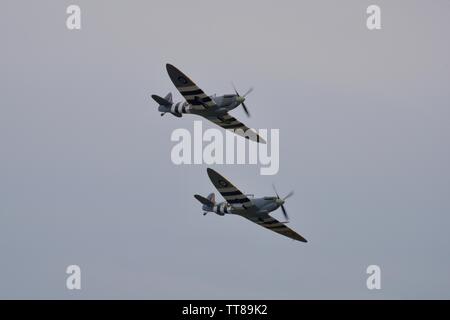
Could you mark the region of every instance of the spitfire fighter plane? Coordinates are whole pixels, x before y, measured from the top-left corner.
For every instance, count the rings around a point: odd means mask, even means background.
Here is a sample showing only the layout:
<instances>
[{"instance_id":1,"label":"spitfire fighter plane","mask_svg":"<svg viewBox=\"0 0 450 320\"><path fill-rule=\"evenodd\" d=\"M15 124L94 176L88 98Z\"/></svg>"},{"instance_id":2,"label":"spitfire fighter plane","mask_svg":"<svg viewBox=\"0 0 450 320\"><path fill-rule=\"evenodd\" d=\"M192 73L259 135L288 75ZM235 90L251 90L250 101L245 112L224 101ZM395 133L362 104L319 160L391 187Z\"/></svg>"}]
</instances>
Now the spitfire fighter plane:
<instances>
[{"instance_id":1,"label":"spitfire fighter plane","mask_svg":"<svg viewBox=\"0 0 450 320\"><path fill-rule=\"evenodd\" d=\"M307 242L307 240L285 225L288 221L288 216L284 204L286 199L293 195L293 191L283 198L280 198L274 187L276 196L271 196L260 198L254 198L250 199L233 185L228 180L212 169L208 168L207 172L213 184L225 199L226 202L216 203L214 192L206 198L196 194L194 197L203 204L202 209L205 211L204 216L210 211L222 216L226 214L233 214L241 216L255 223L268 229L295 240L303 242ZM280 222L268 214L281 207L286 221Z\"/></svg>"},{"instance_id":2,"label":"spitfire fighter plane","mask_svg":"<svg viewBox=\"0 0 450 320\"><path fill-rule=\"evenodd\" d=\"M187 101L173 102L171 92L163 98L157 95L152 95L152 97L159 105L158 109L162 116L168 112L177 117L181 117L184 114L195 114L201 116L223 128L227 129L250 140L262 143L267 143L255 131L251 130L245 125L235 118L230 116L228 112L241 105L248 116L249 114L247 108L244 102L247 96L253 89L249 89L244 95L240 95L235 88L235 94L227 94L220 96L208 96L187 76L171 64L167 64L166 68L170 78L175 86Z\"/></svg>"}]
</instances>

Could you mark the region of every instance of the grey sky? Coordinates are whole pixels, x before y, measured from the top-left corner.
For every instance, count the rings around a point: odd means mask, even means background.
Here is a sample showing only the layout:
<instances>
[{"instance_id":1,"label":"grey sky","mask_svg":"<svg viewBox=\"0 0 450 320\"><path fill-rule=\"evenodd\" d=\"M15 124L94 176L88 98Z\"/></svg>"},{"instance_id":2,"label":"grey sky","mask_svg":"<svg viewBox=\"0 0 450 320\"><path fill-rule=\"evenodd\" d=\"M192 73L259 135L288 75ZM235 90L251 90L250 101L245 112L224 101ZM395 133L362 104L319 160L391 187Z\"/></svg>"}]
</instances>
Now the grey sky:
<instances>
[{"instance_id":1,"label":"grey sky","mask_svg":"<svg viewBox=\"0 0 450 320\"><path fill-rule=\"evenodd\" d=\"M264 298L268 299L329 298L450 298L450 169L450 84L449 1L190 1L10 1L3 2L0 17L0 153L0 298ZM214 189L206 174L206 165L176 166L170 162L171 132L178 127L193 128L194 117L160 117L155 103L148 97L153 93L164 95L170 91L181 100L164 69L168 61L190 75L207 93L232 93L231 80L243 91L252 85L256 89L246 100L253 117L246 120L242 109L232 113L252 127L280 129L280 170L277 176L260 176L258 166L213 166L248 194L271 195L271 182L275 182L281 194L296 192L286 205L291 217L290 226L311 241L307 244L294 242L237 217L204 216L193 193L207 194ZM65 267L77 263L82 269L82 291L68 291L65 287ZM66 7L74 2L82 8L82 31L70 31L65 28ZM365 25L367 5L378 4L382 11L382 31L368 31ZM382 291L367 291L365 269L372 263L382 268Z\"/></svg>"}]
</instances>

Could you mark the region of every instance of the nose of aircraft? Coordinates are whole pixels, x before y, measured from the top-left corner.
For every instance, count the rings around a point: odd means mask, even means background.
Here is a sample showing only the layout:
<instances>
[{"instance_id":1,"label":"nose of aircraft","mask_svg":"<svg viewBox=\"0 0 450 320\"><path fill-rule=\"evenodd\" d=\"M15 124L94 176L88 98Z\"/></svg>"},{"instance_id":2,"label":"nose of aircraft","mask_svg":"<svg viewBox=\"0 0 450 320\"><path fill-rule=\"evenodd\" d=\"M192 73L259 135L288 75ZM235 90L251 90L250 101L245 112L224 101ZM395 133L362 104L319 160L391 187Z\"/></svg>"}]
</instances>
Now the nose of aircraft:
<instances>
[{"instance_id":1,"label":"nose of aircraft","mask_svg":"<svg viewBox=\"0 0 450 320\"><path fill-rule=\"evenodd\" d=\"M239 96L236 97L236 101L240 103L243 103L245 101L245 97L237 95Z\"/></svg>"},{"instance_id":2,"label":"nose of aircraft","mask_svg":"<svg viewBox=\"0 0 450 320\"><path fill-rule=\"evenodd\" d=\"M286 201L280 198L278 198L277 200L276 198L276 203L279 205L283 205L285 202Z\"/></svg>"}]
</instances>

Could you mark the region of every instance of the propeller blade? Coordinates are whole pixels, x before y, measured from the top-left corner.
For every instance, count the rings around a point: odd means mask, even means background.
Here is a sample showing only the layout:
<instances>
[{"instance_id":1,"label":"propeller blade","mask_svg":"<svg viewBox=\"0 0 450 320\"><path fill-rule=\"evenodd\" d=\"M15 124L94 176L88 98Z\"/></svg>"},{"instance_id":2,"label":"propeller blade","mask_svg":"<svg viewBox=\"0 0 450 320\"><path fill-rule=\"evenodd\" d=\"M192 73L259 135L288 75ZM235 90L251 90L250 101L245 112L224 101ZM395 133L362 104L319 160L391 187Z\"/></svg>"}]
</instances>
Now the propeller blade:
<instances>
[{"instance_id":1,"label":"propeller blade","mask_svg":"<svg viewBox=\"0 0 450 320\"><path fill-rule=\"evenodd\" d=\"M294 193L292 190L290 193L283 198L283 200L285 200L292 196Z\"/></svg>"},{"instance_id":2,"label":"propeller blade","mask_svg":"<svg viewBox=\"0 0 450 320\"><path fill-rule=\"evenodd\" d=\"M250 87L248 91L242 96L245 97L253 91L255 89L252 87Z\"/></svg>"},{"instance_id":3,"label":"propeller blade","mask_svg":"<svg viewBox=\"0 0 450 320\"><path fill-rule=\"evenodd\" d=\"M239 97L244 98L243 100L245 100L245 97L254 90L252 86L245 94L241 96L237 90L233 82L231 83L236 95ZM249 112L246 106L242 100L242 102L241 104L244 110L244 111L249 118L250 116Z\"/></svg>"},{"instance_id":4,"label":"propeller blade","mask_svg":"<svg viewBox=\"0 0 450 320\"><path fill-rule=\"evenodd\" d=\"M250 117L250 115L247 108L246 109L245 103L242 103L242 106L247 116Z\"/></svg>"},{"instance_id":5,"label":"propeller blade","mask_svg":"<svg viewBox=\"0 0 450 320\"><path fill-rule=\"evenodd\" d=\"M273 184L272 183L272 187L278 199L279 198L280 198L276 189L275 185Z\"/></svg>"},{"instance_id":6,"label":"propeller blade","mask_svg":"<svg viewBox=\"0 0 450 320\"><path fill-rule=\"evenodd\" d=\"M289 217L288 216L285 208L284 205L281 205L281 208L283 213L286 220L287 221L289 221Z\"/></svg>"},{"instance_id":7,"label":"propeller blade","mask_svg":"<svg viewBox=\"0 0 450 320\"><path fill-rule=\"evenodd\" d=\"M231 83L234 90L236 94L236 95L240 96L233 82Z\"/></svg>"}]
</instances>

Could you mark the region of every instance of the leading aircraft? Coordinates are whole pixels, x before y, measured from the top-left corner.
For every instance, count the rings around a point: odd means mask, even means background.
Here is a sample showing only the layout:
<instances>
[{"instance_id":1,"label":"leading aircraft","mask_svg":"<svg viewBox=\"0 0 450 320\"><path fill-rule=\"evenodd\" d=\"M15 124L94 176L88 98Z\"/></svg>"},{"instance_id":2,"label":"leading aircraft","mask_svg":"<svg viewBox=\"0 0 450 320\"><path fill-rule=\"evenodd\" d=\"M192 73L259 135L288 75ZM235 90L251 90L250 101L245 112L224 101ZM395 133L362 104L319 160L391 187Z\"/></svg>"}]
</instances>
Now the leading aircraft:
<instances>
[{"instance_id":1,"label":"leading aircraft","mask_svg":"<svg viewBox=\"0 0 450 320\"><path fill-rule=\"evenodd\" d=\"M283 198L280 198L274 186L275 196L269 196L261 198L250 198L239 190L224 177L212 169L208 167L207 172L212 183L225 199L225 202L216 203L214 193L212 193L206 198L197 194L193 196L203 205L204 215L209 212L213 212L219 215L232 214L238 215L247 219L263 227L295 240L303 242L307 242L307 240L284 224L288 222L288 216L284 204L286 199L293 195L293 191ZM286 221L281 222L270 216L269 213L281 207Z\"/></svg>"},{"instance_id":2,"label":"leading aircraft","mask_svg":"<svg viewBox=\"0 0 450 320\"><path fill-rule=\"evenodd\" d=\"M229 114L230 111L241 105L248 116L249 114L248 110L244 102L247 95L254 89L250 88L244 95L240 95L234 87L235 94L227 94L220 96L208 96L187 76L182 72L171 64L167 64L166 68L171 80L186 101L177 102L173 102L171 93L167 94L164 98L157 95L152 95L152 97L159 105L158 109L162 116L168 112L177 117L182 117L182 114L197 114L218 125L250 140L262 143L266 143L266 141L258 135L255 131L250 129L244 124Z\"/></svg>"}]
</instances>

